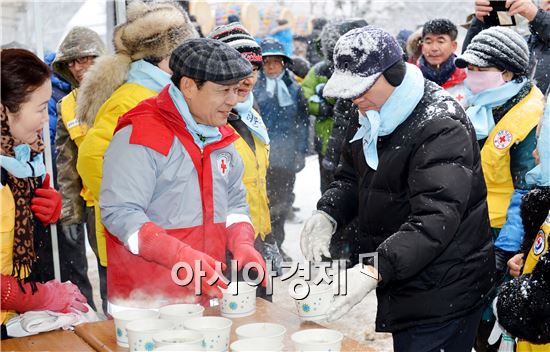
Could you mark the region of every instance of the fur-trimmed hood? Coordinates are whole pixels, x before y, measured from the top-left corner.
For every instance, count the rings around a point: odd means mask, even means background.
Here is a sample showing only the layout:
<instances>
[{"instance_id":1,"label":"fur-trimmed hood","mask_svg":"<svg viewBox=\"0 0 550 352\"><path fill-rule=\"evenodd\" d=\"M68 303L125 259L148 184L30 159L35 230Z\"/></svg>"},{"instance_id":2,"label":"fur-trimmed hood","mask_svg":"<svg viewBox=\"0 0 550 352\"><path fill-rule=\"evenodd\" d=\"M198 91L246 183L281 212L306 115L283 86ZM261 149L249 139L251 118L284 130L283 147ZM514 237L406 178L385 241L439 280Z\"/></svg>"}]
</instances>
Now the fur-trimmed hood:
<instances>
[{"instance_id":1,"label":"fur-trimmed hood","mask_svg":"<svg viewBox=\"0 0 550 352\"><path fill-rule=\"evenodd\" d=\"M77 100L77 115L81 121L90 126L94 123L96 115L100 108L116 89L126 82L131 62L143 59L151 59L160 60L169 56L174 49L187 39L197 38L198 34L195 29L186 12L177 4L173 2L156 2L148 3L138 0L129 4L127 10L127 22L115 27L113 42L115 49L115 54L98 58L86 74L80 88Z\"/></svg>"},{"instance_id":2,"label":"fur-trimmed hood","mask_svg":"<svg viewBox=\"0 0 550 352\"><path fill-rule=\"evenodd\" d=\"M415 64L417 59L421 56L421 53L422 27L411 34L408 38L406 42L406 51L409 58L411 58L415 59Z\"/></svg>"}]
</instances>

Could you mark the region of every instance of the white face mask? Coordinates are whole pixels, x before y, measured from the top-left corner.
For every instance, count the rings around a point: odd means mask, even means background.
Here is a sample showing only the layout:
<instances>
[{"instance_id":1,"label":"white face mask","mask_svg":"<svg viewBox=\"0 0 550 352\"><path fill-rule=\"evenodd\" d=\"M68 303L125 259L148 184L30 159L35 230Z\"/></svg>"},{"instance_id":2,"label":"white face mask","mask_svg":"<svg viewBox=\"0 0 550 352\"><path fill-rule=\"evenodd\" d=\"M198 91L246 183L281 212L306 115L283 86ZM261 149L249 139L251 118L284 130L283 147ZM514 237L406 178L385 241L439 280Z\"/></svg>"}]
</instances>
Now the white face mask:
<instances>
[{"instance_id":1,"label":"white face mask","mask_svg":"<svg viewBox=\"0 0 550 352\"><path fill-rule=\"evenodd\" d=\"M506 83L503 77L503 72L499 71L477 71L467 70L467 77L465 83L470 90L471 90L473 94L477 94L486 90L499 87Z\"/></svg>"}]
</instances>

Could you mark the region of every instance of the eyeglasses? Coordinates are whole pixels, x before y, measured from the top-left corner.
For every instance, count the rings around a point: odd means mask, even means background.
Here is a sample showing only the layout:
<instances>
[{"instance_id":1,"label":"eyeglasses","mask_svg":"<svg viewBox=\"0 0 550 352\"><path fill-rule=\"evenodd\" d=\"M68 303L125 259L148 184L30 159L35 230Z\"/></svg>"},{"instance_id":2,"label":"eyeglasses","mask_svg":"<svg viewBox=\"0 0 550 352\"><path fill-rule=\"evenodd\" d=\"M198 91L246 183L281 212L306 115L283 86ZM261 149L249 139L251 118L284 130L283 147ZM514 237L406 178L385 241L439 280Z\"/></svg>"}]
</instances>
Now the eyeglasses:
<instances>
[{"instance_id":1,"label":"eyeglasses","mask_svg":"<svg viewBox=\"0 0 550 352\"><path fill-rule=\"evenodd\" d=\"M67 63L69 67L74 67L76 64L77 63L81 65L82 65L94 60L95 58L95 56L83 56L85 57L80 57L72 60Z\"/></svg>"}]
</instances>

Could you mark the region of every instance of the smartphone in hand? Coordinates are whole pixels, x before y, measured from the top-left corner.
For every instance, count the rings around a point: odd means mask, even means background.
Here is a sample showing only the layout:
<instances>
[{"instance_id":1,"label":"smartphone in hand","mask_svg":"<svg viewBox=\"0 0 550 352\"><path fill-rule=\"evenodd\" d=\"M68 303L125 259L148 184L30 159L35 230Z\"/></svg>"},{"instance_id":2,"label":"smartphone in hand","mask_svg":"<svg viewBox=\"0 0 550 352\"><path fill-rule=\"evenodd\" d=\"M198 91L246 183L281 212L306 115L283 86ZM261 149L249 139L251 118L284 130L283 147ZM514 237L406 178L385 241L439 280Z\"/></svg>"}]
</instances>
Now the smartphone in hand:
<instances>
[{"instance_id":1,"label":"smartphone in hand","mask_svg":"<svg viewBox=\"0 0 550 352\"><path fill-rule=\"evenodd\" d=\"M490 6L493 8L490 14L484 17L484 23L489 26L515 26L516 24L515 16L511 16L508 14L508 10L505 6L506 2L505 0L490 0Z\"/></svg>"}]
</instances>

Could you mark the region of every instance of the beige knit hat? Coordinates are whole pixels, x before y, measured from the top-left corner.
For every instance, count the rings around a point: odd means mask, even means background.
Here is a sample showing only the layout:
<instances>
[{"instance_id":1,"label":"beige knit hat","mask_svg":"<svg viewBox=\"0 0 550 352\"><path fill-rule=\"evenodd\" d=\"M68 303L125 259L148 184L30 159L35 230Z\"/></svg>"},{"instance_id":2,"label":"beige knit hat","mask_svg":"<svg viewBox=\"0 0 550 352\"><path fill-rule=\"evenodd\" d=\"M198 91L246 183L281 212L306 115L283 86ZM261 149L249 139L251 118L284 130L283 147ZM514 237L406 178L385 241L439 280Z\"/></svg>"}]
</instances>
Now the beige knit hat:
<instances>
[{"instance_id":1,"label":"beige knit hat","mask_svg":"<svg viewBox=\"0 0 550 352\"><path fill-rule=\"evenodd\" d=\"M144 2L140 0L129 3L127 10L127 22L115 27L113 38L115 54L98 58L94 64L87 73L81 85L77 100L77 115L80 120L91 126L99 109L117 88L126 82L131 63L144 58L159 60L168 57L177 46L187 39L197 38L198 34L195 29L186 12L175 2L165 1Z\"/></svg>"}]
</instances>

